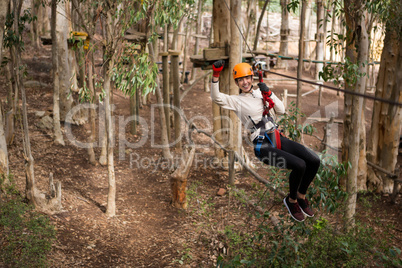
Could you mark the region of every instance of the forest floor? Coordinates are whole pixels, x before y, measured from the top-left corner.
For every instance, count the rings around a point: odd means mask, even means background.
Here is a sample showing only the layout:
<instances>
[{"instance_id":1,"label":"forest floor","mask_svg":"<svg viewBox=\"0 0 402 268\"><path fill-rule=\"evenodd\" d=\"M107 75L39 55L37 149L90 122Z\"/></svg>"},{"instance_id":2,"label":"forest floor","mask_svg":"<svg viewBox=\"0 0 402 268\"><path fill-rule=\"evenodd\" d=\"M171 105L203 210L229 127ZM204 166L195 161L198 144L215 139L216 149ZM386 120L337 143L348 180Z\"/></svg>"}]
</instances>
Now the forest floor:
<instances>
[{"instance_id":1,"label":"forest floor","mask_svg":"<svg viewBox=\"0 0 402 268\"><path fill-rule=\"evenodd\" d=\"M187 210L178 210L171 205L170 168L162 158L161 149L151 145L160 141L160 132L150 130L154 126L158 130L159 122L157 111L152 104L144 105L140 110L140 116L145 122L137 135L131 135L126 127L124 135L130 143L145 142L140 148L121 147L117 138L115 149L115 170L117 186L117 215L109 219L105 214L108 189L108 174L106 166L89 164L86 149L78 147L65 135L66 146L54 145L51 130L38 128L38 123L42 118L35 113L42 110L50 115L52 104L51 52L50 45L40 49L24 51L23 61L28 65L28 80L42 82L41 87L27 86L28 112L32 151L35 162L35 176L41 191L46 191L49 174L53 172L55 180L61 181L63 212L50 216L52 223L57 227L57 240L48 259L52 267L210 267L215 266L218 254L224 254L230 247L222 234L226 226L246 224L249 229L256 223L246 223L252 208L245 206L228 191L222 195L216 194L220 188L227 189L228 171L213 165L214 149L213 144L205 135L194 133L193 140L198 145L194 162L188 178L189 206ZM386 226L391 226L392 244L402 249L402 234L401 195L397 196L396 204L391 204L388 194L373 198L369 195L358 199L357 210L358 217L365 223L369 224L373 216L379 219L385 232ZM340 121L343 115L343 97L326 90L322 96L322 106L317 106L318 92L313 92L302 99L302 111L317 130L314 134L322 139L325 122L315 122L317 118L328 118L332 115ZM212 107L209 93L204 91L203 83L199 82L186 96L181 103L186 117L194 120L198 127L212 133ZM19 189L24 193L25 181L21 129L18 125L14 142L9 149L10 168ZM264 188L249 173L237 172L236 177L236 187L244 190L251 200L257 202L264 193ZM114 91L113 101L116 106L114 113L117 132L119 119L129 117L129 99L120 92ZM270 87L279 97L287 88L291 94L296 92L296 84L285 82L268 82ZM271 196L268 202L272 213L278 215L283 214L291 222L280 199ZM89 125L71 126L76 140L84 142L88 139ZM268 170L252 155L250 145L245 145L249 156L261 175L268 177ZM314 137L304 137L303 143L316 151L322 150L321 141ZM2 100L6 98L7 84L3 75L0 79L0 92ZM368 100L365 109L367 129L371 118L372 101ZM276 71L295 76L294 68ZM331 216L322 211L317 211L315 219ZM338 136L342 138L342 124L338 124ZM312 86L304 85L303 92L311 90ZM155 103L155 96L151 94L149 103ZM97 158L100 153L100 145L95 150ZM62 124L63 130L66 135L67 125ZM180 157L179 153L173 151L176 157ZM270 74L269 78L279 78Z\"/></svg>"}]
</instances>

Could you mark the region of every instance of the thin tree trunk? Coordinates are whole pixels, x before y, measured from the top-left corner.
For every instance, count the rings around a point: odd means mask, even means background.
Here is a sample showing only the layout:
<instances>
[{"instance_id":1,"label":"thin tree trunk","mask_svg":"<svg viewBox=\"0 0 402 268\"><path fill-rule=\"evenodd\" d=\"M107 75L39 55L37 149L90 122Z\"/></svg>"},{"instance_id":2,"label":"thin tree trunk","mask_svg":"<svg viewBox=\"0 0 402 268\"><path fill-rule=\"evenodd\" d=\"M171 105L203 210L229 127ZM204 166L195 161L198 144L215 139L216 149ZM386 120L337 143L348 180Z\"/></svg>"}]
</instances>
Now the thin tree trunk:
<instances>
[{"instance_id":1,"label":"thin tree trunk","mask_svg":"<svg viewBox=\"0 0 402 268\"><path fill-rule=\"evenodd\" d=\"M59 104L60 86L59 74L58 53L58 40L56 32L57 10L57 4L55 0L53 0L51 6L51 25L52 47L52 55L53 77L53 120L54 140L55 144L65 145L62 134L61 130L60 121L60 108Z\"/></svg>"},{"instance_id":2,"label":"thin tree trunk","mask_svg":"<svg viewBox=\"0 0 402 268\"><path fill-rule=\"evenodd\" d=\"M0 101L0 173L6 175L5 177L8 182L8 178L7 176L9 173L8 161L8 157L7 144L5 134L5 125L3 119L3 112L2 106ZM8 8L9 0L4 0L0 1L0 37L2 37L4 33L4 28L6 17L8 10ZM3 38L0 38L0 60L2 60L2 58ZM10 99L9 96L8 99Z\"/></svg>"},{"instance_id":3,"label":"thin tree trunk","mask_svg":"<svg viewBox=\"0 0 402 268\"><path fill-rule=\"evenodd\" d=\"M48 14L48 5L46 5L40 4L38 8L38 16L37 20L38 28L39 42L40 40L40 36L49 36L50 32L50 22Z\"/></svg>"},{"instance_id":4,"label":"thin tree trunk","mask_svg":"<svg viewBox=\"0 0 402 268\"><path fill-rule=\"evenodd\" d=\"M311 23L311 19L312 7L311 9L312 0L306 0L306 10L304 22L305 26L304 48L304 50L303 59L307 59L310 58L310 41ZM307 70L303 63L304 70ZM307 63L309 67L310 65L311 67L311 63Z\"/></svg>"},{"instance_id":5,"label":"thin tree trunk","mask_svg":"<svg viewBox=\"0 0 402 268\"><path fill-rule=\"evenodd\" d=\"M130 116L134 118L136 118L137 114L136 113L137 110L136 109L137 100L136 102L136 92L133 93L133 94L129 96L130 102ZM130 132L132 135L136 135L137 133L137 122L133 120L130 125Z\"/></svg>"},{"instance_id":6,"label":"thin tree trunk","mask_svg":"<svg viewBox=\"0 0 402 268\"><path fill-rule=\"evenodd\" d=\"M328 33L327 32L328 25L330 18L331 15L332 17L334 7L333 6L333 0L325 0L327 1L327 5L328 6L324 7L325 13L325 17L323 25L324 30L324 34ZM327 43L328 42L324 41L324 57L325 61L328 57L326 56L328 56L326 52L327 52ZM326 37L325 35L325 39L326 41Z\"/></svg>"},{"instance_id":7,"label":"thin tree trunk","mask_svg":"<svg viewBox=\"0 0 402 268\"><path fill-rule=\"evenodd\" d=\"M110 73L113 69L113 56L108 61L105 66L104 73L104 79L105 101L105 119L107 138L107 156L108 178L108 193L106 213L107 217L114 217L116 213L116 186L114 166L114 154L113 150L114 130L112 118L111 99L111 84ZM107 22L106 29L106 43L111 44L113 39L114 27L114 21L110 11L105 15L107 16L106 21Z\"/></svg>"},{"instance_id":8,"label":"thin tree trunk","mask_svg":"<svg viewBox=\"0 0 402 268\"><path fill-rule=\"evenodd\" d=\"M27 98L26 100L25 88L24 88L20 69L21 63L20 55L21 49L18 43L13 46L15 54L14 53L15 61L14 75L16 86L21 90L22 106L23 135L23 145L25 162L26 184L26 196L30 203L37 207L37 204L35 198L37 191L35 186L34 165L34 159L31 150L29 134L28 117L26 104ZM19 35L18 25L19 17L22 5L22 0L13 0L13 12L14 16L13 29L16 35Z\"/></svg>"},{"instance_id":9,"label":"thin tree trunk","mask_svg":"<svg viewBox=\"0 0 402 268\"><path fill-rule=\"evenodd\" d=\"M280 41L279 55L286 56L288 55L288 37L290 33L289 22L289 13L287 9L288 0L282 0L280 1L282 13L281 19L282 17L281 24L280 37L281 43ZM278 68L285 68L287 69L288 64L286 60L281 60L283 59L279 58L277 64Z\"/></svg>"},{"instance_id":10,"label":"thin tree trunk","mask_svg":"<svg viewBox=\"0 0 402 268\"><path fill-rule=\"evenodd\" d=\"M10 55L11 57L10 66L12 78L11 79L11 83L14 90L14 98L12 106L13 115L15 116L17 112L17 110L19 106L18 102L19 100L19 89L17 85L16 79L17 79L15 75L15 71L17 67L17 52L15 47L14 46L10 48Z\"/></svg>"},{"instance_id":11,"label":"thin tree trunk","mask_svg":"<svg viewBox=\"0 0 402 268\"><path fill-rule=\"evenodd\" d=\"M91 108L89 109L90 121L89 119L90 124L90 128L89 145L88 150L89 162L93 165L97 164L96 163L96 159L93 147L96 139L96 110ZM89 86L91 104L93 104L95 100L96 96L95 88L94 86L93 79L94 59L92 51L90 51L88 57L89 55L88 77L88 88Z\"/></svg>"},{"instance_id":12,"label":"thin tree trunk","mask_svg":"<svg viewBox=\"0 0 402 268\"><path fill-rule=\"evenodd\" d=\"M170 80L169 73L168 48L168 30L166 25L165 24L164 33L164 51L162 54L162 61L163 83L163 101L164 107L163 105L164 111L166 124L167 134L167 139L170 140L171 136L170 129L171 125L170 114L170 91L169 84L170 86L169 78Z\"/></svg>"},{"instance_id":13,"label":"thin tree trunk","mask_svg":"<svg viewBox=\"0 0 402 268\"><path fill-rule=\"evenodd\" d=\"M256 20L257 8L257 1L255 0L250 0L248 1L247 16L247 27L245 33L245 39L247 40L247 44L249 40L254 35L255 29ZM244 49L248 49L246 45ZM240 18L239 20L236 21L240 21Z\"/></svg>"},{"instance_id":14,"label":"thin tree trunk","mask_svg":"<svg viewBox=\"0 0 402 268\"><path fill-rule=\"evenodd\" d=\"M0 0L0 39L0 60L2 60L2 53L3 43L4 27L6 19L7 14L8 12L9 0Z\"/></svg>"},{"instance_id":15,"label":"thin tree trunk","mask_svg":"<svg viewBox=\"0 0 402 268\"><path fill-rule=\"evenodd\" d=\"M198 0L198 4L196 26L196 33L194 49L194 55L196 55L198 54L199 46L199 39L198 35L202 34L201 33L201 23L202 9L203 1L205 0ZM194 68L193 66L191 74L190 84L192 84L196 78L197 72L197 68Z\"/></svg>"},{"instance_id":16,"label":"thin tree trunk","mask_svg":"<svg viewBox=\"0 0 402 268\"><path fill-rule=\"evenodd\" d=\"M184 49L183 56L183 70L182 75L180 80L182 84L184 84L186 76L187 65L188 49L188 41L191 33L191 29L189 21L187 19L185 30L185 36L183 46L183 51Z\"/></svg>"},{"instance_id":17,"label":"thin tree trunk","mask_svg":"<svg viewBox=\"0 0 402 268\"><path fill-rule=\"evenodd\" d=\"M297 74L297 78L302 80L303 62L304 49L305 42L304 44L305 32L305 23L304 23L307 5L307 0L302 0L301 14L300 19L299 47L299 51L298 56L299 57L298 61ZM297 93L296 108L301 109L302 87L302 82L299 80L297 82ZM299 125L299 118L295 124Z\"/></svg>"},{"instance_id":18,"label":"thin tree trunk","mask_svg":"<svg viewBox=\"0 0 402 268\"><path fill-rule=\"evenodd\" d=\"M8 154L6 138L5 136L3 115L1 101L0 104L0 174L5 175L5 179L7 183L8 181L9 168L8 161Z\"/></svg>"},{"instance_id":19,"label":"thin tree trunk","mask_svg":"<svg viewBox=\"0 0 402 268\"><path fill-rule=\"evenodd\" d=\"M317 0L317 26L316 47L316 57L317 61L323 61L324 59L324 42L325 38L324 25L324 11L323 0ZM323 63L317 63L316 66L316 74L315 76L316 80L323 80L319 78L319 72L322 72L323 67Z\"/></svg>"},{"instance_id":20,"label":"thin tree trunk","mask_svg":"<svg viewBox=\"0 0 402 268\"><path fill-rule=\"evenodd\" d=\"M39 48L40 46L40 40L39 27L39 23L38 19L32 21L32 33L31 39L32 37L32 43L33 43L35 48ZM37 17L38 18L42 15L39 11L41 3L40 2L42 1L38 0L32 0L32 15Z\"/></svg>"},{"instance_id":21,"label":"thin tree trunk","mask_svg":"<svg viewBox=\"0 0 402 268\"><path fill-rule=\"evenodd\" d=\"M179 63L179 54L177 51L172 53L178 53L176 54L171 54L171 67L173 75L173 92L174 118L175 146L179 153L182 149L182 143L181 138L182 140L181 127L181 119L180 110L181 112L180 103L180 86Z\"/></svg>"},{"instance_id":22,"label":"thin tree trunk","mask_svg":"<svg viewBox=\"0 0 402 268\"><path fill-rule=\"evenodd\" d=\"M107 156L108 178L108 193L106 213L107 217L113 217L116 213L116 183L115 178L114 163L113 140L114 136L111 106L110 102L111 94L111 86L110 75L109 70L112 70L112 63L109 63L108 69L105 73L105 80L104 84L105 96L106 128L107 136Z\"/></svg>"},{"instance_id":23,"label":"thin tree trunk","mask_svg":"<svg viewBox=\"0 0 402 268\"><path fill-rule=\"evenodd\" d=\"M229 66L229 70L233 70L235 65L241 62L242 56L242 45L240 33L233 19L231 21L230 25L231 33L230 43ZM241 155L241 128L239 119L236 114L232 111L230 111L230 122L231 120L230 128L230 148L234 151ZM233 17L237 22L241 16L241 0L232 0L230 7ZM235 83L234 79L229 79L229 95L238 95L239 91Z\"/></svg>"},{"instance_id":24,"label":"thin tree trunk","mask_svg":"<svg viewBox=\"0 0 402 268\"><path fill-rule=\"evenodd\" d=\"M269 0L265 0L265 2L259 18L256 31L256 35L255 37L253 49L254 51L257 50L259 38L261 25L262 23L263 18L269 2L271 1ZM268 31L267 32L268 34Z\"/></svg>"},{"instance_id":25,"label":"thin tree trunk","mask_svg":"<svg viewBox=\"0 0 402 268\"><path fill-rule=\"evenodd\" d=\"M67 39L70 33L69 28L69 22L67 18L68 16L66 8L67 3L63 2L58 2L57 7L56 28L56 32L58 43L58 62L60 93L60 118L63 122L66 118L67 113L71 110L73 101L72 97L70 93L70 84L71 72L69 62L69 53L67 43Z\"/></svg>"},{"instance_id":26,"label":"thin tree trunk","mask_svg":"<svg viewBox=\"0 0 402 268\"><path fill-rule=\"evenodd\" d=\"M156 76L156 87L155 91L156 91L157 102L159 106L160 123L161 129L161 138L163 157L166 159L171 160L174 158L173 157L170 152L169 143L167 132L165 114L163 107L163 100L162 93L160 87L160 85L159 76ZM147 44L149 48L150 58L152 63L154 63L154 54L152 43Z\"/></svg>"}]
</instances>

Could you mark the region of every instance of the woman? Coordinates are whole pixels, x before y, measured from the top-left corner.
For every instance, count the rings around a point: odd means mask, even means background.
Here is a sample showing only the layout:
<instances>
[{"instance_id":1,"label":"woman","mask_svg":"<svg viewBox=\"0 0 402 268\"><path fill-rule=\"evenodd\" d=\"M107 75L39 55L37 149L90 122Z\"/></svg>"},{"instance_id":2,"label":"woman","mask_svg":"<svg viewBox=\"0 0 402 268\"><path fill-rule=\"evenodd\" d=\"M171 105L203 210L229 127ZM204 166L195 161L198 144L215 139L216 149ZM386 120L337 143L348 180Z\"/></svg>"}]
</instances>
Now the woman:
<instances>
[{"instance_id":1,"label":"woman","mask_svg":"<svg viewBox=\"0 0 402 268\"><path fill-rule=\"evenodd\" d=\"M266 164L291 170L289 178L289 193L284 199L284 203L290 214L297 221L304 221L305 216L313 218L314 214L306 198L306 193L308 188L315 176L320 165L319 157L312 151L300 144L288 139L284 136L280 135L275 122L275 112L279 114L285 114L285 109L283 103L278 98L264 83L258 83L259 89L254 89L252 84L253 80L253 71L251 66L246 63L240 63L235 66L233 70L233 77L241 92L241 95L229 95L219 92L219 76L224 67L224 61L220 60L213 63L213 74L211 92L211 97L214 102L225 109L234 111L240 119L243 124L251 133L250 137L254 145L254 150L257 157Z\"/></svg>"}]
</instances>

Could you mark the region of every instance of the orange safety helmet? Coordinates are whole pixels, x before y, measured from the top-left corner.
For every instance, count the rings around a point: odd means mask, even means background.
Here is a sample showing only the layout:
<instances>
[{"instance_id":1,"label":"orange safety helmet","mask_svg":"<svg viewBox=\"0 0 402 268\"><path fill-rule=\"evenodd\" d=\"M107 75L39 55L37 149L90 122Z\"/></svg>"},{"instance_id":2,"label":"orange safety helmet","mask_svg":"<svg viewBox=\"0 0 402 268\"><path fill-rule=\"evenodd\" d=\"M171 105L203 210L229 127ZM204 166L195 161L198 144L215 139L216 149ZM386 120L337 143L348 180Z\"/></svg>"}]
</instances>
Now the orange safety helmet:
<instances>
[{"instance_id":1,"label":"orange safety helmet","mask_svg":"<svg viewBox=\"0 0 402 268\"><path fill-rule=\"evenodd\" d=\"M235 79L243 77L252 75L254 74L253 71L252 66L247 63L240 63L236 65L235 65L233 69L233 78Z\"/></svg>"}]
</instances>

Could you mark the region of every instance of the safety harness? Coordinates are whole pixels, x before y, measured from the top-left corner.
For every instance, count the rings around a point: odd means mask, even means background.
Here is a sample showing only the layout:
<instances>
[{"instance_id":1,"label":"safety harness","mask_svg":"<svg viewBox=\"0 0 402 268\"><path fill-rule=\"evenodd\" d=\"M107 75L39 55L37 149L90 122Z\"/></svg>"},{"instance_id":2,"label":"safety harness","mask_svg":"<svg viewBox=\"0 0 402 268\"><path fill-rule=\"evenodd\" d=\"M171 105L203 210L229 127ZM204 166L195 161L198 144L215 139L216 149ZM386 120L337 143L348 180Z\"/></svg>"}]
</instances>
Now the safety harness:
<instances>
[{"instance_id":1,"label":"safety harness","mask_svg":"<svg viewBox=\"0 0 402 268\"><path fill-rule=\"evenodd\" d=\"M260 129L260 134L256 137L256 141L255 152L257 157L260 157L262 144L266 138L273 148L281 149L280 131L278 130L277 125L274 120L269 114L270 109L274 108L275 104L268 94L269 93L261 90L262 95L262 99L264 107L262 118L256 125L253 120L249 117L251 121L254 125L256 129ZM274 127L268 130L265 129L266 123L272 122ZM263 83L263 74L261 70L258 71L259 81Z\"/></svg>"}]
</instances>

